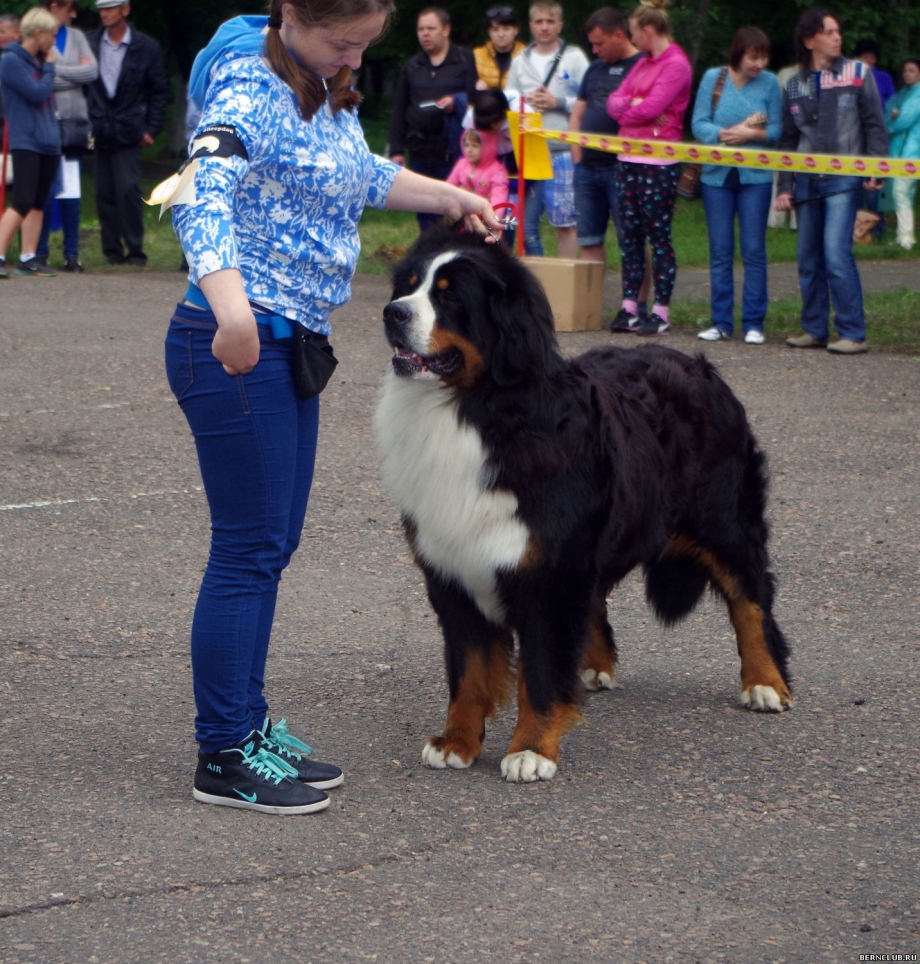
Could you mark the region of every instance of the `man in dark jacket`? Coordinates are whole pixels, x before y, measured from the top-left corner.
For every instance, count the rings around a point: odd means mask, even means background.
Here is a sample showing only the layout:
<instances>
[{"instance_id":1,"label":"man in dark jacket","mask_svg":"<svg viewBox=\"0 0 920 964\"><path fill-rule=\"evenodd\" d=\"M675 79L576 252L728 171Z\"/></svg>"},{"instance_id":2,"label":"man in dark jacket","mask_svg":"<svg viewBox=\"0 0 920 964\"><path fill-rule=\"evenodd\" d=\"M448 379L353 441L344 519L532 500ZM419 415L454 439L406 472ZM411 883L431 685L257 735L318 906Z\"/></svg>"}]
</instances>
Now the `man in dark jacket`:
<instances>
[{"instance_id":1,"label":"man in dark jacket","mask_svg":"<svg viewBox=\"0 0 920 964\"><path fill-rule=\"evenodd\" d=\"M861 282L852 250L852 236L861 183L868 191L881 188L879 180L832 174L804 174L780 171L775 210L796 210L798 274L802 298L801 326L804 334L785 340L792 348L825 348L836 355L856 355L868 351ZM793 36L799 71L789 79L783 92L782 125L779 150L818 154L886 156L889 145L880 97L872 72L861 62L847 60L840 55L842 41L839 23L832 12L816 8L802 13ZM829 344L830 307L832 303L838 340Z\"/></svg>"},{"instance_id":2,"label":"man in dark jacket","mask_svg":"<svg viewBox=\"0 0 920 964\"><path fill-rule=\"evenodd\" d=\"M389 157L397 163L405 166L407 150L409 155L409 168L421 174L442 180L446 179L460 154L461 120L476 89L477 71L471 51L450 42L450 17L443 9L431 7L418 14L417 33L422 51L408 60L404 66L398 82L389 132ZM422 231L440 219L436 215L418 214L418 220Z\"/></svg>"},{"instance_id":3,"label":"man in dark jacket","mask_svg":"<svg viewBox=\"0 0 920 964\"><path fill-rule=\"evenodd\" d=\"M170 99L169 86L160 49L154 40L129 26L130 5L120 0L95 0L103 26L87 36L99 64L99 78L87 87L87 101L95 139L96 202L100 221L103 252L110 263L126 263L145 266L148 259L143 251L143 201L139 185L141 149L151 145L163 127L166 107Z\"/></svg>"}]
</instances>

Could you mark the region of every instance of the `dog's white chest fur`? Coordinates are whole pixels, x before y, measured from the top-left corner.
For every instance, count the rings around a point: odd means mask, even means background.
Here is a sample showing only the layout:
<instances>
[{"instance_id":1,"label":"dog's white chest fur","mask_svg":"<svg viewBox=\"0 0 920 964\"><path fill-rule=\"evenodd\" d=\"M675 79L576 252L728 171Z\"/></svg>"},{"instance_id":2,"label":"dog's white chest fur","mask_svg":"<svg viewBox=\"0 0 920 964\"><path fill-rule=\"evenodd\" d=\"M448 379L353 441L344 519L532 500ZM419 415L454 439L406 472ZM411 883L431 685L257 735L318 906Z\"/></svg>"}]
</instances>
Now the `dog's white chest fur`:
<instances>
[{"instance_id":1,"label":"dog's white chest fur","mask_svg":"<svg viewBox=\"0 0 920 964\"><path fill-rule=\"evenodd\" d=\"M468 591L486 617L496 623L503 623L505 613L497 590L496 569L517 567L525 551L529 534L526 526L516 517L518 499L510 492L490 489L485 449L478 431L458 422L453 390L431 381L400 378L390 372L384 382L374 422L384 484L401 509L417 526L417 550L426 562L445 576L456 580Z\"/></svg>"}]
</instances>

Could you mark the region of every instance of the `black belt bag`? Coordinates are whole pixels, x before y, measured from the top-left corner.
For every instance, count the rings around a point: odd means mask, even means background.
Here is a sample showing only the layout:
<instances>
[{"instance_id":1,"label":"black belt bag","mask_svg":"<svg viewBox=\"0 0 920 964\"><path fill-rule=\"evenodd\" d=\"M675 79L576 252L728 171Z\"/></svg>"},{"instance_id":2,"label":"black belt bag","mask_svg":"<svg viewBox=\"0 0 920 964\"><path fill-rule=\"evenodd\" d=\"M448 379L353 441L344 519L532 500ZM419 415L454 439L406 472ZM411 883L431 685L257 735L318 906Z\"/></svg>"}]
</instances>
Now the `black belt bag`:
<instances>
[{"instance_id":1,"label":"black belt bag","mask_svg":"<svg viewBox=\"0 0 920 964\"><path fill-rule=\"evenodd\" d=\"M292 370L295 391L299 398L308 399L318 396L329 382L338 364L327 337L313 332L297 322L293 323Z\"/></svg>"}]
</instances>

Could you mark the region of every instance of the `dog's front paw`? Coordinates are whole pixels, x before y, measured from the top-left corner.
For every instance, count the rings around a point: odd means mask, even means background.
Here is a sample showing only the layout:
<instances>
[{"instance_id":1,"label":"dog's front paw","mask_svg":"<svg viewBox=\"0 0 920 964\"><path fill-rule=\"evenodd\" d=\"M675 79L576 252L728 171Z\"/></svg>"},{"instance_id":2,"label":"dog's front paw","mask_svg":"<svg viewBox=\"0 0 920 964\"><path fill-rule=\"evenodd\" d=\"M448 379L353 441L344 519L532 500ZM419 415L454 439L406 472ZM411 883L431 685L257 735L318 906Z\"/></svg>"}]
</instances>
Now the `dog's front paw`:
<instances>
[{"instance_id":1,"label":"dog's front paw","mask_svg":"<svg viewBox=\"0 0 920 964\"><path fill-rule=\"evenodd\" d=\"M750 710L762 712L781 712L792 707L792 694L785 686L782 693L772 686L766 685L754 685L742 691L740 697L741 705Z\"/></svg>"},{"instance_id":2,"label":"dog's front paw","mask_svg":"<svg viewBox=\"0 0 920 964\"><path fill-rule=\"evenodd\" d=\"M468 768L472 764L474 757L467 759L462 755L442 738L438 737L427 741L422 752L422 761L424 765L437 769L451 768L460 769Z\"/></svg>"},{"instance_id":3,"label":"dog's front paw","mask_svg":"<svg viewBox=\"0 0 920 964\"><path fill-rule=\"evenodd\" d=\"M616 681L611 673L601 671L599 672L591 668L583 668L580 673L583 684L588 691L597 691L603 689L610 690L623 688L623 684Z\"/></svg>"},{"instance_id":4,"label":"dog's front paw","mask_svg":"<svg viewBox=\"0 0 920 964\"><path fill-rule=\"evenodd\" d=\"M549 759L530 750L512 753L505 756L501 764L501 773L504 779L510 782L534 782L540 780L550 780L555 776L557 769L556 763Z\"/></svg>"}]
</instances>

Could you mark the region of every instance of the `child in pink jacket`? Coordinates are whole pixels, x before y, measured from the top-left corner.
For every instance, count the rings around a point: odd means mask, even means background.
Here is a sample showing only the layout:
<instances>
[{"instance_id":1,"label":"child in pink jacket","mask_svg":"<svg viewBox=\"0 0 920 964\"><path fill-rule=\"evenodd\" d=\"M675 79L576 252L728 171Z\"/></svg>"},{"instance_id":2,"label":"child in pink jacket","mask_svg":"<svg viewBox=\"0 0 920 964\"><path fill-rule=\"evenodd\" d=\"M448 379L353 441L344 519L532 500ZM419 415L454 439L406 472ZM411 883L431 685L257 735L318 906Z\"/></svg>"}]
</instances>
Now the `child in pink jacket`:
<instances>
[{"instance_id":1,"label":"child in pink jacket","mask_svg":"<svg viewBox=\"0 0 920 964\"><path fill-rule=\"evenodd\" d=\"M468 129L464 133L461 143L464 156L458 160L447 179L447 183L476 194L489 200L493 207L508 201L509 193L508 174L504 166L498 159L498 134L487 131Z\"/></svg>"}]
</instances>

